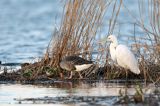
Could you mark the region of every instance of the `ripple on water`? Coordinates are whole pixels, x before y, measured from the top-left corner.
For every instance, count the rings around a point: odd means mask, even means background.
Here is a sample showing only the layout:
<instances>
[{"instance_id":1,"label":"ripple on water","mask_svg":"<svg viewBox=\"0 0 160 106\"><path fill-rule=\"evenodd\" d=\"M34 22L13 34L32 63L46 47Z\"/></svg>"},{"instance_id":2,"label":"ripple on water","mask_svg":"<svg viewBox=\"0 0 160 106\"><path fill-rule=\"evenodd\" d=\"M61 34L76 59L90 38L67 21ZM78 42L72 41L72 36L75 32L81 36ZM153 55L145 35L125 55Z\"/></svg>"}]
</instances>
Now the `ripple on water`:
<instances>
[{"instance_id":1,"label":"ripple on water","mask_svg":"<svg viewBox=\"0 0 160 106\"><path fill-rule=\"evenodd\" d=\"M65 102L67 103L76 101L76 103L80 103L84 101L86 102L88 101L92 102L92 98L93 99L95 100L93 102L97 104L97 103L102 105L103 103L112 104L116 101L117 96L119 96L119 91L121 90L122 93L126 93L128 95L134 95L136 91L135 89L135 85L128 86L127 91L125 85L121 85L113 83L108 84L110 83L96 82L96 85L97 86L93 86L94 83L90 83L82 82L78 83L64 82L56 82L49 86L48 87L42 86L29 85L13 84L1 84L0 87L0 103L9 103L13 104L17 103L22 100L22 103L33 103L32 99L40 103L40 99L43 104L43 100L45 103L45 99L48 100L52 100L52 102L65 104ZM153 94L154 90L157 89L154 85L150 85L148 86L142 88L142 89L145 95L152 94ZM66 100L64 101L61 100Z\"/></svg>"},{"instance_id":2,"label":"ripple on water","mask_svg":"<svg viewBox=\"0 0 160 106\"><path fill-rule=\"evenodd\" d=\"M0 19L0 59L1 61L12 62L20 62L28 60L30 60L30 57L37 57L42 56L51 38L52 33L55 26L59 27L61 20L63 8L63 3L58 0L0 0L0 14L1 12ZM128 23L132 23L135 21L127 12L125 8L121 8L121 9L117 22L120 23L126 23L122 25L119 27L124 29L121 31L121 35L133 35L133 25L131 24L125 24ZM125 0L124 3L131 11L133 11L135 17L137 16L138 8L137 9L137 13L135 7L138 6L137 3L138 0L130 1ZM106 33L106 29L109 29L108 26L109 21L104 21L104 23L105 27L103 28L102 33L104 36ZM105 19L106 20L107 20L111 18L111 12L108 12L113 10L109 7ZM15 54L21 54L15 58L14 59ZM142 33L140 31L136 33ZM25 55L28 54L28 57ZM25 53L24 55L22 54Z\"/></svg>"},{"instance_id":3,"label":"ripple on water","mask_svg":"<svg viewBox=\"0 0 160 106\"><path fill-rule=\"evenodd\" d=\"M30 60L30 57L37 57L42 56L50 40L52 34L53 28L54 27L53 20L56 16L60 16L62 13L62 5L59 1L59 0L22 0L21 1L17 0L0 0L0 13L1 11L0 20L0 60L6 62L20 62L28 60ZM60 17L57 21L58 22L60 21Z\"/></svg>"}]
</instances>

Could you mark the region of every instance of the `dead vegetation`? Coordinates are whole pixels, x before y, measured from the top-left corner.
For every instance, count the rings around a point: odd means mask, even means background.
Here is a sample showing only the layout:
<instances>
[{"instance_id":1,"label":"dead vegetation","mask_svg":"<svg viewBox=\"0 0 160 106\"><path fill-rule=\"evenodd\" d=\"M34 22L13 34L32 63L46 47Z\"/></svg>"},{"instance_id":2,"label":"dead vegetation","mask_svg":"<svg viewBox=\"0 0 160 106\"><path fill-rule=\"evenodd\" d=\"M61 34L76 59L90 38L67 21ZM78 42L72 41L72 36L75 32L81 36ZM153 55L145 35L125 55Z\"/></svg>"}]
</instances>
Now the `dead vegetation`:
<instances>
[{"instance_id":1,"label":"dead vegetation","mask_svg":"<svg viewBox=\"0 0 160 106\"><path fill-rule=\"evenodd\" d=\"M53 36L46 51L44 58L39 62L26 66L21 69L23 79L35 79L39 77L39 76L43 76L53 78L61 78L69 73L64 70L60 70L59 63L64 56L73 55L78 55L84 58L92 60L101 67L94 72L92 72L86 76L84 72L81 73L88 78L95 79L102 77L105 79L118 79L125 78L125 74L123 68L118 67L110 62L110 57L108 53L108 49L105 44L105 47L97 43L97 39L101 37L98 35L103 25L103 19L106 12L108 12L107 10L112 4L112 14L110 20L108 21L109 25L108 34L112 34L116 25L116 21L123 4L123 0L118 1L116 0L74 0L66 0L64 7L64 16L62 17L62 21L59 29L55 29ZM141 71L141 75L134 75L131 73L129 73L130 78L143 80L147 81L151 81L154 83L160 82L160 40L160 2L157 0L148 0L149 5L145 6L143 0L139 0L139 11L141 15L140 19L134 24L143 29L145 36L137 38L135 35L132 39L134 43L131 48L136 52L139 58L139 66ZM143 10L147 8L148 10L148 18L143 18L145 13ZM148 28L148 24L146 27L145 20L148 19L150 28Z\"/></svg>"},{"instance_id":2,"label":"dead vegetation","mask_svg":"<svg viewBox=\"0 0 160 106\"><path fill-rule=\"evenodd\" d=\"M92 51L93 51L93 47L95 40L96 34L100 27L102 23L102 21L106 7L111 2L108 2L104 0L94 0L96 1L90 0L70 0L65 4L64 11L65 11L60 28L54 33L53 38L50 45L48 46L51 46L50 51L48 48L48 51L46 53L47 58L45 57L47 60L49 55L51 59L52 60L48 62L51 66L56 67L59 65L59 62L64 56L76 54L74 55L82 55L83 58L86 58L91 59ZM48 54L51 53L50 55Z\"/></svg>"}]
</instances>

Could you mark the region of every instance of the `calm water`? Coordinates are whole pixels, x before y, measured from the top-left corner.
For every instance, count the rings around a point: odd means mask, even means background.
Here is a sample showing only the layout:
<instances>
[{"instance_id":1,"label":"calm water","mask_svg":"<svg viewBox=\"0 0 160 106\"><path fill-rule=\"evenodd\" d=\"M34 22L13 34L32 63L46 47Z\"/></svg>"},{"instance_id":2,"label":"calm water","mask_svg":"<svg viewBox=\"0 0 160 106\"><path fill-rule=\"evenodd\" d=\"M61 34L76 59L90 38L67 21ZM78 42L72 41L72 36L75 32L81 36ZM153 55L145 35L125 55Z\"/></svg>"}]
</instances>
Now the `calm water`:
<instances>
[{"instance_id":1,"label":"calm water","mask_svg":"<svg viewBox=\"0 0 160 106\"><path fill-rule=\"evenodd\" d=\"M51 38L52 34L53 31L55 27L59 27L59 24L62 16L63 6L63 2L60 0L0 0L0 60L3 62L33 62L35 58L37 58L42 57L49 42ZM127 23L132 23L136 21L129 15L125 9L126 8L122 8L120 14L118 18L118 24L121 23L120 25L123 29L119 34L122 35L132 35L133 37L133 25ZM138 9L137 0L125 0L124 3L134 15L134 16L138 16ZM102 32L99 33L99 35L106 35L108 27L109 20L111 17L111 8L109 8L105 17L104 22L104 27L102 28ZM118 33L119 28L115 29L114 33L118 35ZM137 11L134 10L137 9ZM139 31L138 28L137 31Z\"/></svg>"},{"instance_id":2,"label":"calm water","mask_svg":"<svg viewBox=\"0 0 160 106\"><path fill-rule=\"evenodd\" d=\"M30 62L35 58L42 57L48 44L55 26L58 26L58 24L60 20L62 8L62 3L58 0L0 0L0 60L4 62L25 62L29 61Z\"/></svg>"},{"instance_id":3,"label":"calm water","mask_svg":"<svg viewBox=\"0 0 160 106\"><path fill-rule=\"evenodd\" d=\"M40 86L29 85L11 84L1 84L0 87L0 104L16 104L20 103L16 100L20 99L31 98L39 98L50 97L54 98L61 97L69 97L74 96L87 97L91 96L104 97L109 97L109 98L102 102L103 101L99 100L100 104L112 105L117 99L117 97L111 97L114 96L119 96L119 91L121 90L123 94L125 91L126 90L124 85L115 84L99 82L91 83L81 82L74 84L70 82L60 82L56 83L51 86L46 87ZM156 89L154 85L148 85L148 86L143 88L143 91L145 95L150 94L152 94L155 89ZM135 85L130 85L132 86L128 86L128 88L126 92L126 94L130 95L134 95L136 91L135 89ZM33 103L30 101L22 101L22 105L23 104ZM62 104L65 104L65 101L63 101L64 103ZM58 101L57 103L54 104L58 104ZM42 101L38 102L41 103L41 102ZM76 103L79 104L79 102Z\"/></svg>"},{"instance_id":4,"label":"calm water","mask_svg":"<svg viewBox=\"0 0 160 106\"><path fill-rule=\"evenodd\" d=\"M43 56L43 55L52 35L52 33L55 27L59 27L59 25L62 15L63 5L60 1L62 0L0 0L0 61L5 62L14 62L19 63L28 62L32 62L36 59ZM14 99L32 98L43 97L58 97L65 96L63 97L72 96L119 96L119 89L125 90L123 85L116 84L102 83L98 83L88 84L81 82L77 84L67 83L56 84L50 87L36 86L31 85L9 84L0 84L0 104L16 104L19 102ZM119 29L117 28L114 33L116 34L133 36L133 24L127 24L135 21L127 12L123 7L118 18L118 23L124 23L120 25L121 29L120 34L118 31ZM124 4L129 8L131 12L133 12L134 16L138 16L138 5L136 4L137 0L124 0ZM108 20L112 15L108 11L105 17L104 26L100 35L104 35L107 33L108 25ZM133 95L135 92L134 84L133 86L130 86L127 92L129 95ZM146 88L142 89L147 92L144 93L151 93L156 88L153 86L147 89ZM111 105L116 99L115 97L104 102L106 104ZM141 34L141 30L137 28L137 33ZM57 104L54 106L63 106L58 104ZM27 101L23 103L28 103ZM107 10L111 11L111 9ZM64 105L67 106L69 105Z\"/></svg>"}]
</instances>

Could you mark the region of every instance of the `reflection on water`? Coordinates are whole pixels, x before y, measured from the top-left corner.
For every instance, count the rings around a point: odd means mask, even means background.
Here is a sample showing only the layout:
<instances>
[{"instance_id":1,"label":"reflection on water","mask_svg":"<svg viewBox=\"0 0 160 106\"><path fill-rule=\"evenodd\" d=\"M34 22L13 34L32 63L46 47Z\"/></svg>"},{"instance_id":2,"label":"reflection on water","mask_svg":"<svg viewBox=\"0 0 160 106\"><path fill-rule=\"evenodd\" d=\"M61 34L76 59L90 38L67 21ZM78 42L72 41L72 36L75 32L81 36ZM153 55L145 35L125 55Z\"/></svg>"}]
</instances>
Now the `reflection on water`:
<instances>
[{"instance_id":1,"label":"reflection on water","mask_svg":"<svg viewBox=\"0 0 160 106\"><path fill-rule=\"evenodd\" d=\"M0 87L0 104L4 103L7 104L13 104L18 103L15 99L35 98L52 97L52 98L57 97L77 97L75 96L82 97L86 96L88 97L93 96L102 97L106 97L119 96L120 94L119 95L120 89L122 93L125 93L129 95L134 95L136 91L135 89L135 85L128 85L126 91L126 87L123 85L112 83L95 82L91 83L85 82L78 82L74 83L70 82L56 82L46 87L38 85L37 86L31 85L10 84L1 84ZM156 89L154 85L150 85L146 87L143 87L143 91L146 95L148 94L152 94L155 89ZM112 98L110 98L109 97L108 102L113 103Z\"/></svg>"},{"instance_id":2,"label":"reflection on water","mask_svg":"<svg viewBox=\"0 0 160 106\"><path fill-rule=\"evenodd\" d=\"M0 61L5 62L15 62L17 63L26 62L35 58L36 57L42 56L44 51L48 44L52 34L54 27L59 25L61 18L62 10L63 6L61 5L60 0L0 0L0 14L1 12L0 19ZM0 84L0 104L14 104L18 102L14 99L49 97L57 97L80 96L99 96L103 97L108 96L108 97L113 96L118 96L120 89L124 93L131 95L135 94L135 85L131 85L127 87L127 92L125 86L117 83L111 83L95 82L91 83L85 82L78 82L74 83L70 82L56 82L46 87L42 86L27 85L13 84L6 84L8 85ZM125 23L133 23L135 20L127 13L126 9L122 8L119 15L118 20L119 25L123 30L119 33L122 35L133 35L133 25ZM124 0L124 3L135 16L138 16L137 0ZM107 33L106 29L109 29L107 24L109 23L109 19L112 14L107 14L105 17L104 26L100 35L104 35ZM150 85L146 87L143 87L143 92L146 94L150 94L154 92L155 86ZM112 98L107 99L108 104L112 104ZM140 34L142 31L137 28ZM57 106L63 106L58 104L57 104ZM56 24L55 22L54 18L56 20ZM126 41L126 39L123 40Z\"/></svg>"}]
</instances>

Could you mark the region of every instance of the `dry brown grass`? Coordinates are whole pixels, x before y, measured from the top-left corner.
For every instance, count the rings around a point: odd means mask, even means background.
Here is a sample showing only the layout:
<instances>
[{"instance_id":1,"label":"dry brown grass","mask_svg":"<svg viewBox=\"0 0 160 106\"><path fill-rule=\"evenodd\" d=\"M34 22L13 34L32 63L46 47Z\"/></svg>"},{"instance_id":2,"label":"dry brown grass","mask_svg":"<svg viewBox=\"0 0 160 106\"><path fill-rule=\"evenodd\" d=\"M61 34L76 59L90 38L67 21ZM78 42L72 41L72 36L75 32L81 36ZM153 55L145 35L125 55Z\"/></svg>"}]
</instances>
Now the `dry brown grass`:
<instances>
[{"instance_id":1,"label":"dry brown grass","mask_svg":"<svg viewBox=\"0 0 160 106\"><path fill-rule=\"evenodd\" d=\"M64 15L62 20L60 29L58 29L57 33L54 33L53 43L51 43L51 47L50 51L47 51L46 56L46 57L50 56L48 55L48 53L52 53L51 55L51 60L49 64L52 66L57 67L62 57L69 55L82 55L82 57L86 58L91 59L91 58L93 47L92 45L94 44L96 34L100 27L102 23L103 18L106 7L110 2L108 2L104 0L67 0L64 7ZM55 39L56 37L56 41L55 43Z\"/></svg>"},{"instance_id":2,"label":"dry brown grass","mask_svg":"<svg viewBox=\"0 0 160 106\"><path fill-rule=\"evenodd\" d=\"M110 64L110 57L108 52L108 48L104 47L96 42L97 33L100 29L102 25L103 18L110 4L113 4L112 11L108 11L112 13L109 23L108 35L113 33L114 31L117 19L118 16L124 0L117 1L119 0L108 1L110 0L69 0L65 2L64 11L64 15L59 29L56 29L54 33L45 55L41 62L39 63L38 68L33 68L38 71L34 72L33 74L38 76L39 74L44 72L48 70L54 71L54 77L59 77L60 70L58 69L60 60L65 56L72 55L79 55L84 58L93 60L92 56L96 49L97 55L93 58L98 64L102 66L101 68L95 71L94 75L89 73L86 75L84 72L84 76L91 78L99 78L100 74L103 74L103 78L106 79L126 78L125 73L123 68L118 67L113 64ZM141 73L139 76L132 74L134 73L129 73L130 78L144 79L146 81L151 81L154 83L160 82L160 72L159 68L160 58L160 45L159 41L160 29L160 12L159 1L153 0L148 0L151 4L148 8L150 28L147 27L143 18L143 12L145 5L140 0L139 5L139 10L141 14L140 20L138 20L135 24L142 28L146 34L147 37L142 37L138 38L135 36L131 39L135 41L131 48L134 49L141 59L139 62ZM153 62L157 58L157 63ZM68 74L65 71L64 74ZM146 43L143 42L150 42Z\"/></svg>"},{"instance_id":3,"label":"dry brown grass","mask_svg":"<svg viewBox=\"0 0 160 106\"><path fill-rule=\"evenodd\" d=\"M139 26L140 24L140 26L144 31L148 37L149 39L150 37L150 43L151 43L150 47L152 47L152 54L151 58L158 60L156 61L160 63L160 48L159 50L160 42L160 1L158 0L147 0L147 4L149 5L145 5L144 0L139 0L139 5L140 19L138 23ZM147 24L145 23L148 22Z\"/></svg>"},{"instance_id":4,"label":"dry brown grass","mask_svg":"<svg viewBox=\"0 0 160 106\"><path fill-rule=\"evenodd\" d=\"M147 36L145 37L150 39L145 41L147 43L142 46L140 46L139 50L143 48L143 55L141 52L140 56L141 55L142 62L141 60L141 68L144 74L145 78L145 79L149 79L151 81L155 83L156 82L160 82L160 72L159 68L160 60L160 52L159 48L160 42L160 1L158 0L139 0L139 9L140 17L138 22L137 23L143 30L146 35ZM142 41L144 39L141 39L141 43ZM149 5L146 5L147 4Z\"/></svg>"}]
</instances>

